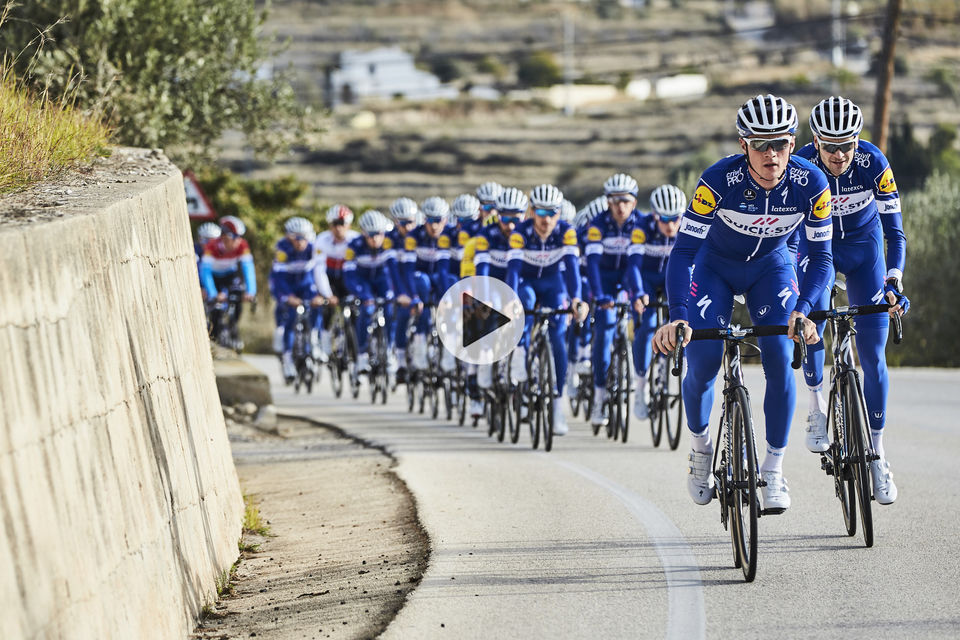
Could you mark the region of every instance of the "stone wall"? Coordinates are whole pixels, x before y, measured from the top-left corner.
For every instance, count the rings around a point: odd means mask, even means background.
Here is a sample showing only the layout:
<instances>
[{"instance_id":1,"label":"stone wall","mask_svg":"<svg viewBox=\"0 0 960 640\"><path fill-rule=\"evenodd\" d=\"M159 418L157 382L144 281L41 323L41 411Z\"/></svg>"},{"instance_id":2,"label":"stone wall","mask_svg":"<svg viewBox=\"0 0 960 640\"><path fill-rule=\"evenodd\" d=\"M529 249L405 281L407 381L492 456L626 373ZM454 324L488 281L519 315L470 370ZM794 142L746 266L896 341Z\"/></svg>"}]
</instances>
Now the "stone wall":
<instances>
[{"instance_id":1,"label":"stone wall","mask_svg":"<svg viewBox=\"0 0 960 640\"><path fill-rule=\"evenodd\" d=\"M0 605L0 638L186 638L204 604L215 601L217 580L237 557L243 506L214 380L180 171L159 154L130 149L117 151L126 161L153 158L149 171L119 168L123 179L105 179L99 174L68 192L54 212L26 222L0 219Z\"/></svg>"}]
</instances>

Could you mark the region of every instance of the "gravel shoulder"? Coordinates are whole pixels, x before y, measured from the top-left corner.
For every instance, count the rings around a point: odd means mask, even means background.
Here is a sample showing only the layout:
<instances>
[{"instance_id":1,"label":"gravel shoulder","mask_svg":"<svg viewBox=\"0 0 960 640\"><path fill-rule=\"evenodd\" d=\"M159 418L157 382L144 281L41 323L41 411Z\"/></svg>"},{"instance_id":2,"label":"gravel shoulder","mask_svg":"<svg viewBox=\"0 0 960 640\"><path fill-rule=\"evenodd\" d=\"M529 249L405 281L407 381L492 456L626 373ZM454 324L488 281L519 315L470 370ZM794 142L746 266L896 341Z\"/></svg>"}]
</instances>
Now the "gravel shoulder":
<instances>
[{"instance_id":1,"label":"gravel shoulder","mask_svg":"<svg viewBox=\"0 0 960 640\"><path fill-rule=\"evenodd\" d=\"M270 527L270 537L244 535L244 545L259 544L259 552L244 552L232 580L232 593L225 594L196 629L195 638L370 638L379 635L392 620L423 575L428 559L428 539L417 519L414 498L392 470L395 461L383 452L347 437L334 427L281 416L277 430L281 435L273 435L228 419L228 428L242 489L259 503L260 514Z\"/></svg>"}]
</instances>

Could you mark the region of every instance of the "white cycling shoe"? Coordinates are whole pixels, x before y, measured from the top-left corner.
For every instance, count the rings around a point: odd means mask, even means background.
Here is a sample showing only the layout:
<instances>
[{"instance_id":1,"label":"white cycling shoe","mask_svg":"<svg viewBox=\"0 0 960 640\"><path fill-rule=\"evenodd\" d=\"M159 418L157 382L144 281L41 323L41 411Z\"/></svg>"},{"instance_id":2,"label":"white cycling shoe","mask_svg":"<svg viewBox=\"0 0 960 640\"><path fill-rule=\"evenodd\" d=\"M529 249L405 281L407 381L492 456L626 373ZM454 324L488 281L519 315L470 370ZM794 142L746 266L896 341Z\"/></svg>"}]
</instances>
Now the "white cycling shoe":
<instances>
[{"instance_id":1,"label":"white cycling shoe","mask_svg":"<svg viewBox=\"0 0 960 640\"><path fill-rule=\"evenodd\" d=\"M441 355L440 364L441 370L445 373L452 373L455 368L455 356L449 351L444 348Z\"/></svg>"},{"instance_id":2,"label":"white cycling shoe","mask_svg":"<svg viewBox=\"0 0 960 640\"><path fill-rule=\"evenodd\" d=\"M888 505L894 503L898 495L897 488L893 481L893 475L890 469L889 463L884 459L871 461L870 468L872 477L873 491L875 499L880 505Z\"/></svg>"},{"instance_id":3,"label":"white cycling shoe","mask_svg":"<svg viewBox=\"0 0 960 640\"><path fill-rule=\"evenodd\" d=\"M589 359L580 359L576 364L576 373L581 376L585 377L589 376L592 372L592 367L591 363Z\"/></svg>"},{"instance_id":4,"label":"white cycling shoe","mask_svg":"<svg viewBox=\"0 0 960 640\"><path fill-rule=\"evenodd\" d=\"M817 453L822 452L826 452L829 448L829 441L827 433L827 416L823 413L819 411L813 411L808 414L806 432L806 445L809 451Z\"/></svg>"},{"instance_id":5,"label":"white cycling shoe","mask_svg":"<svg viewBox=\"0 0 960 640\"><path fill-rule=\"evenodd\" d=\"M712 500L715 492L715 481L712 471L712 464L713 452L702 453L692 450L687 458L689 462L687 484L689 494L696 504L701 505L709 504Z\"/></svg>"},{"instance_id":6,"label":"white cycling shoe","mask_svg":"<svg viewBox=\"0 0 960 640\"><path fill-rule=\"evenodd\" d=\"M590 418L591 424L595 426L603 426L607 424L608 420L607 414L605 408L605 389L601 387L594 387L594 402Z\"/></svg>"},{"instance_id":7,"label":"white cycling shoe","mask_svg":"<svg viewBox=\"0 0 960 640\"><path fill-rule=\"evenodd\" d=\"M469 405L469 413L472 418L478 418L482 416L484 412L484 403L480 400L470 400Z\"/></svg>"},{"instance_id":8,"label":"white cycling shoe","mask_svg":"<svg viewBox=\"0 0 960 640\"><path fill-rule=\"evenodd\" d=\"M357 360L357 368L359 373L369 373L370 369L369 364L369 353L359 353Z\"/></svg>"},{"instance_id":9,"label":"white cycling shoe","mask_svg":"<svg viewBox=\"0 0 960 640\"><path fill-rule=\"evenodd\" d=\"M413 368L417 370L425 370L428 368L427 357L427 348L425 336L418 334L413 337L410 347L411 360Z\"/></svg>"},{"instance_id":10,"label":"white cycling shoe","mask_svg":"<svg viewBox=\"0 0 960 640\"><path fill-rule=\"evenodd\" d=\"M553 417L553 435L558 436L562 436L568 434L569 427L563 412L563 406L561 398L554 398Z\"/></svg>"},{"instance_id":11,"label":"white cycling shoe","mask_svg":"<svg viewBox=\"0 0 960 640\"><path fill-rule=\"evenodd\" d=\"M272 346L274 353L278 354L282 354L283 350L284 342L284 337L285 329L283 326L275 328Z\"/></svg>"},{"instance_id":12,"label":"white cycling shoe","mask_svg":"<svg viewBox=\"0 0 960 640\"><path fill-rule=\"evenodd\" d=\"M574 399L577 395L577 380L574 366L568 366L565 383L567 396Z\"/></svg>"},{"instance_id":13,"label":"white cycling shoe","mask_svg":"<svg viewBox=\"0 0 960 640\"><path fill-rule=\"evenodd\" d=\"M282 373L285 380L286 384L291 384L297 375L296 365L295 365L291 351L284 351L281 357Z\"/></svg>"},{"instance_id":14,"label":"white cycling shoe","mask_svg":"<svg viewBox=\"0 0 960 640\"><path fill-rule=\"evenodd\" d=\"M492 365L488 364L478 365L477 374L477 384L480 389L488 389L492 387Z\"/></svg>"},{"instance_id":15,"label":"white cycling shoe","mask_svg":"<svg viewBox=\"0 0 960 640\"><path fill-rule=\"evenodd\" d=\"M761 477L767 485L761 488L762 509L767 510L778 512L782 512L791 506L791 501L786 480L781 472L773 471L762 471Z\"/></svg>"},{"instance_id":16,"label":"white cycling shoe","mask_svg":"<svg viewBox=\"0 0 960 640\"><path fill-rule=\"evenodd\" d=\"M510 372L511 379L516 383L520 383L524 382L529 378L526 369L526 355L525 348L521 346L517 346L514 351L511 357Z\"/></svg>"},{"instance_id":17,"label":"white cycling shoe","mask_svg":"<svg viewBox=\"0 0 960 640\"><path fill-rule=\"evenodd\" d=\"M648 387L645 381L639 381L635 395L633 410L634 416L640 419L645 419L649 418L649 412Z\"/></svg>"}]
</instances>

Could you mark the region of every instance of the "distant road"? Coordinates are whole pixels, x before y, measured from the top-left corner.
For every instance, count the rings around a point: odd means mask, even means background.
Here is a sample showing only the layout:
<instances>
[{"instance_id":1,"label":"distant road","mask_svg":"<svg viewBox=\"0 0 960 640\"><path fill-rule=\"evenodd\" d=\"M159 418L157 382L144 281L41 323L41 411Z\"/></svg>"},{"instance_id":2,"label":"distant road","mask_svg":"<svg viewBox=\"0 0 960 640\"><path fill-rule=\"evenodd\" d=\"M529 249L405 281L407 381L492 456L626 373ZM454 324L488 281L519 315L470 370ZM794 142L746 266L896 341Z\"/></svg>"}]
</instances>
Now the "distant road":
<instances>
[{"instance_id":1,"label":"distant road","mask_svg":"<svg viewBox=\"0 0 960 640\"><path fill-rule=\"evenodd\" d=\"M408 414L397 396L384 406L371 406L364 387L359 400L334 400L325 374L313 396L296 395L279 384L277 359L251 356L249 360L270 374L278 409L337 425L349 433L384 447L398 459L398 472L416 497L420 517L431 538L432 557L424 579L384 635L388 638L660 638L863 637L932 638L960 637L960 482L960 370L893 369L885 445L899 490L898 503L885 507L874 504L876 547L864 549L861 536L847 538L831 480L819 469L819 457L806 451L802 433L808 399L798 376L800 402L784 467L794 505L786 514L760 519L759 567L756 582L747 585L732 564L729 536L720 526L718 505L695 506L685 491L687 435L676 452L651 447L648 422L632 421L628 445L593 436L585 422L571 419L571 434L555 440L553 452L531 451L526 432L516 446L489 440L483 431ZM745 369L757 420L761 419L762 375L758 366ZM344 499L350 499L351 487L344 485Z\"/></svg>"}]
</instances>

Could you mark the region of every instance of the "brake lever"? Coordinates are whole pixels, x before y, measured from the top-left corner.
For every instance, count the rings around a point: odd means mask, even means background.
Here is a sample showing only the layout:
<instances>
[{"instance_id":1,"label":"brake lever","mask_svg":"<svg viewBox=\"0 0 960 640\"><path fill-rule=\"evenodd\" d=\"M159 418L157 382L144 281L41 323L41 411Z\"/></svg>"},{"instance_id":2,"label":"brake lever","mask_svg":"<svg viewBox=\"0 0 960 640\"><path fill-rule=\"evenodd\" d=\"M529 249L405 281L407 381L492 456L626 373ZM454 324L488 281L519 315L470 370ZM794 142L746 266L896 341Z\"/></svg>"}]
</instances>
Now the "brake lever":
<instances>
[{"instance_id":1,"label":"brake lever","mask_svg":"<svg viewBox=\"0 0 960 640\"><path fill-rule=\"evenodd\" d=\"M793 360L791 364L793 369L798 369L801 367L807 356L807 346L804 339L803 332L803 318L798 318L795 320L794 331L797 341L795 342Z\"/></svg>"},{"instance_id":2,"label":"brake lever","mask_svg":"<svg viewBox=\"0 0 960 640\"><path fill-rule=\"evenodd\" d=\"M683 343L685 335L685 324L681 323L677 325L676 332L676 344L673 355L674 359L674 364L671 371L674 376L681 377L683 366Z\"/></svg>"}]
</instances>

